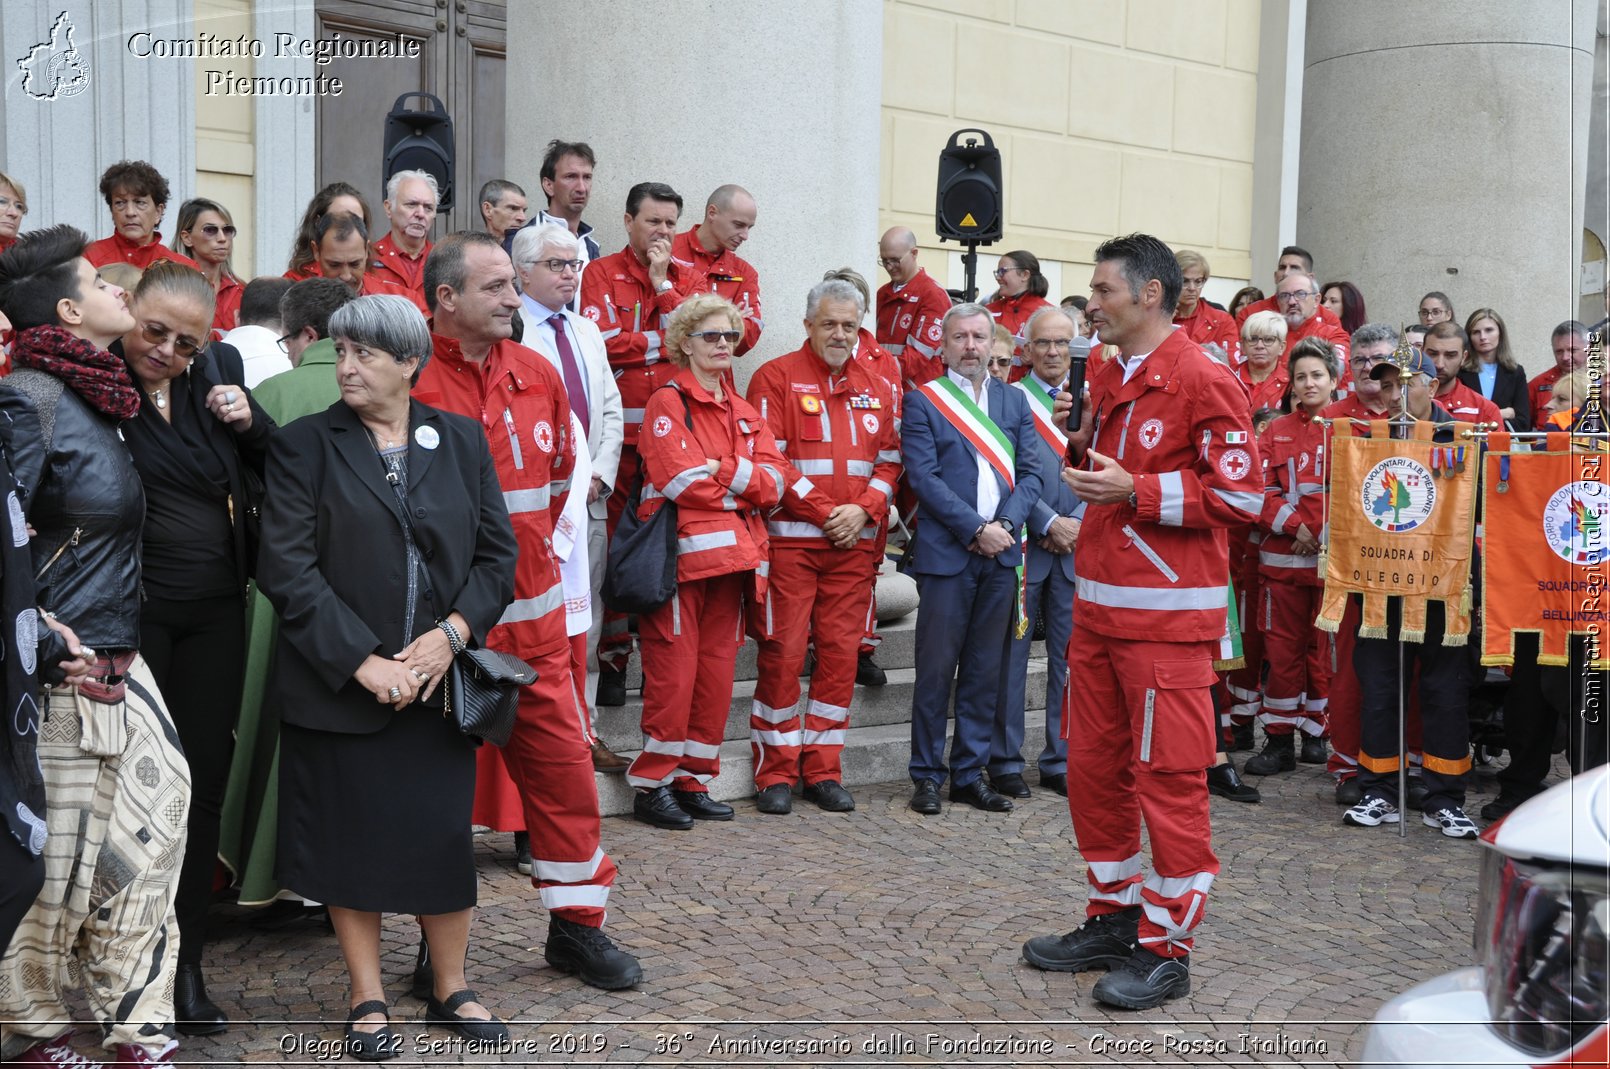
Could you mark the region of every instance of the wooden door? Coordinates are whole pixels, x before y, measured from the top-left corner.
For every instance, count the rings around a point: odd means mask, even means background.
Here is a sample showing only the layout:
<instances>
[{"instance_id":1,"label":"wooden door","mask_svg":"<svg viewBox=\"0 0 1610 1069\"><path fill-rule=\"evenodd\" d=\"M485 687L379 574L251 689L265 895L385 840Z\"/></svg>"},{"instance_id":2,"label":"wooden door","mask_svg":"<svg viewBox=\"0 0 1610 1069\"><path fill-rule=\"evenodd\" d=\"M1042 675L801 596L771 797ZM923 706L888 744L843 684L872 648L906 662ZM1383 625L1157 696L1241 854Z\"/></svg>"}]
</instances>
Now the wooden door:
<instances>
[{"instance_id":1,"label":"wooden door","mask_svg":"<svg viewBox=\"0 0 1610 1069\"><path fill-rule=\"evenodd\" d=\"M316 7L317 34L322 38L338 32L347 39L389 38L399 33L421 45L418 59L335 59L325 70L344 81L342 95L317 97L316 189L336 180L348 181L364 193L376 218L375 238L389 229L382 215L385 117L401 93L427 91L442 99L454 121L456 166L454 207L439 215L433 235L482 225L474 198L481 182L502 174L504 106L503 68L506 46L506 0L318 0Z\"/></svg>"}]
</instances>

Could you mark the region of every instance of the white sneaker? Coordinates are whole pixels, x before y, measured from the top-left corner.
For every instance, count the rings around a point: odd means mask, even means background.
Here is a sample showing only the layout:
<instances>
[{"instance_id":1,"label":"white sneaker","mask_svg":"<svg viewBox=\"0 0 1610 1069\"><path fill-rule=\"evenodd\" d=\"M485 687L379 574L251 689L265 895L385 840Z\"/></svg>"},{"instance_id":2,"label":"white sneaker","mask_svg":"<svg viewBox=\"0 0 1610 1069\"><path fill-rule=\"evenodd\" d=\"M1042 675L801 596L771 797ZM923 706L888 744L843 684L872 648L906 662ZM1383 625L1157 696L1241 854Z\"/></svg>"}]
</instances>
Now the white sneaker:
<instances>
[{"instance_id":1,"label":"white sneaker","mask_svg":"<svg viewBox=\"0 0 1610 1069\"><path fill-rule=\"evenodd\" d=\"M1439 809L1435 814L1423 814L1423 823L1430 827L1440 828L1444 836L1461 839L1473 839L1478 837L1478 829L1459 806Z\"/></svg>"},{"instance_id":2,"label":"white sneaker","mask_svg":"<svg viewBox=\"0 0 1610 1069\"><path fill-rule=\"evenodd\" d=\"M1400 822L1400 813L1397 807L1384 799L1367 796L1364 800L1348 809L1342 818L1344 823L1364 827L1374 827L1383 824L1395 824Z\"/></svg>"}]
</instances>

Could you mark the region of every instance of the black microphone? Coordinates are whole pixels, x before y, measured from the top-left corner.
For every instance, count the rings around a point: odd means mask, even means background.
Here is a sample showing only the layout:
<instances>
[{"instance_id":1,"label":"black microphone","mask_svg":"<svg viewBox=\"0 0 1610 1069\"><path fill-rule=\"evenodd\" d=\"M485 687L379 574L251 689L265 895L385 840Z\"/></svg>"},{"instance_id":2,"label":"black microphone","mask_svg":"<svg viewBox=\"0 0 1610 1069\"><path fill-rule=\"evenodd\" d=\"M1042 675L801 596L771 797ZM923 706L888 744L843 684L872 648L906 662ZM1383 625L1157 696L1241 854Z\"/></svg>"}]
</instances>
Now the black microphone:
<instances>
[{"instance_id":1,"label":"black microphone","mask_svg":"<svg viewBox=\"0 0 1610 1069\"><path fill-rule=\"evenodd\" d=\"M1068 415L1067 430L1070 434L1079 431L1082 420L1082 408L1087 362L1095 343L1090 337L1077 336L1071 340L1069 351L1070 364L1067 389L1071 394L1072 406Z\"/></svg>"}]
</instances>

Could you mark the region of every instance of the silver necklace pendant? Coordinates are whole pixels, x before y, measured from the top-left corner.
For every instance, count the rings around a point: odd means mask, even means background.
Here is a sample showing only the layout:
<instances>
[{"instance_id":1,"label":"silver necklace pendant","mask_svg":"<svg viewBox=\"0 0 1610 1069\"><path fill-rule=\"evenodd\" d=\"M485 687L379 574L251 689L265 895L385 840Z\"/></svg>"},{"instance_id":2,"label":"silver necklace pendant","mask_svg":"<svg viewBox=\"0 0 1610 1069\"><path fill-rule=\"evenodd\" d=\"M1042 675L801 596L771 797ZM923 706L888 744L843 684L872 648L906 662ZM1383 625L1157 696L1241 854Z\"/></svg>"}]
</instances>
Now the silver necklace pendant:
<instances>
[{"instance_id":1,"label":"silver necklace pendant","mask_svg":"<svg viewBox=\"0 0 1610 1069\"><path fill-rule=\"evenodd\" d=\"M167 400L164 393L160 390L150 394L155 406L160 410L167 408Z\"/></svg>"}]
</instances>

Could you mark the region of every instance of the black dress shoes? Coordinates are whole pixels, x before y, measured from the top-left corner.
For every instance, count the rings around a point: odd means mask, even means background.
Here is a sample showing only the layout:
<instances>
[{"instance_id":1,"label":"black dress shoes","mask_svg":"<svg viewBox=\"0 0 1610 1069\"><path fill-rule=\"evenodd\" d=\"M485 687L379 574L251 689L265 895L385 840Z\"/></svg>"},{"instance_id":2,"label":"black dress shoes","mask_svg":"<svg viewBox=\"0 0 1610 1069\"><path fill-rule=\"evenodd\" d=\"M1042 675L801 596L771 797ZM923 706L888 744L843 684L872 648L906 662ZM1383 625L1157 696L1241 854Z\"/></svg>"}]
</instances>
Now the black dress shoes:
<instances>
[{"instance_id":1,"label":"black dress shoes","mask_svg":"<svg viewBox=\"0 0 1610 1069\"><path fill-rule=\"evenodd\" d=\"M732 806L711 799L707 792L672 790L671 794L678 806L689 816L697 820L725 821L732 820L735 812Z\"/></svg>"},{"instance_id":2,"label":"black dress shoes","mask_svg":"<svg viewBox=\"0 0 1610 1069\"><path fill-rule=\"evenodd\" d=\"M922 815L938 815L942 810L938 783L930 778L916 781L909 808Z\"/></svg>"},{"instance_id":3,"label":"black dress shoes","mask_svg":"<svg viewBox=\"0 0 1610 1069\"><path fill-rule=\"evenodd\" d=\"M473 990L464 989L450 995L446 1000L439 1001L433 996L426 1001L426 1019L429 1023L449 1028L465 1038L481 1043L496 1043L509 1039L508 1028L495 1017L484 1019L458 1016L456 1011L466 1004L481 1001Z\"/></svg>"},{"instance_id":4,"label":"black dress shoes","mask_svg":"<svg viewBox=\"0 0 1610 1069\"><path fill-rule=\"evenodd\" d=\"M1299 753L1299 762L1306 764L1327 764L1329 757L1328 747L1325 738L1309 735L1304 733L1302 737Z\"/></svg>"},{"instance_id":5,"label":"black dress shoes","mask_svg":"<svg viewBox=\"0 0 1610 1069\"><path fill-rule=\"evenodd\" d=\"M1041 774L1039 781L1041 787L1064 797L1067 797L1067 777L1065 773L1056 774Z\"/></svg>"},{"instance_id":6,"label":"black dress shoes","mask_svg":"<svg viewBox=\"0 0 1610 1069\"><path fill-rule=\"evenodd\" d=\"M962 802L988 812L1007 812L1014 808L1013 802L990 787L982 777L972 783L959 787L952 786L949 799L953 802Z\"/></svg>"},{"instance_id":7,"label":"black dress shoes","mask_svg":"<svg viewBox=\"0 0 1610 1069\"><path fill-rule=\"evenodd\" d=\"M639 790L634 799L633 815L635 819L658 827L673 830L687 830L693 828L694 820L678 803L667 786L663 785L646 791Z\"/></svg>"},{"instance_id":8,"label":"black dress shoes","mask_svg":"<svg viewBox=\"0 0 1610 1069\"><path fill-rule=\"evenodd\" d=\"M400 1039L389 1027L389 1007L383 1001L370 1000L353 1007L348 1015L345 1042L346 1052L356 1059L363 1061L379 1061L396 1057L402 1049ZM361 1031L354 1027L359 1018L372 1014L380 1014L388 1016L388 1023L375 1032Z\"/></svg>"},{"instance_id":9,"label":"black dress shoes","mask_svg":"<svg viewBox=\"0 0 1610 1069\"><path fill-rule=\"evenodd\" d=\"M994 790L1003 795L1014 798L1031 798L1031 791L1021 773L1009 773L998 776L991 775L989 779Z\"/></svg>"},{"instance_id":10,"label":"black dress shoes","mask_svg":"<svg viewBox=\"0 0 1610 1069\"><path fill-rule=\"evenodd\" d=\"M1261 803L1261 794L1257 789L1246 784L1240 777L1232 761L1227 760L1224 764L1211 767L1207 770L1206 778L1210 792L1233 801L1251 803Z\"/></svg>"},{"instance_id":11,"label":"black dress shoes","mask_svg":"<svg viewBox=\"0 0 1610 1069\"><path fill-rule=\"evenodd\" d=\"M1165 1001L1186 995L1190 992L1189 956L1163 957L1145 948L1137 948L1129 960L1097 981L1092 991L1095 1000L1109 1005L1134 1010L1156 1007Z\"/></svg>"},{"instance_id":12,"label":"black dress shoes","mask_svg":"<svg viewBox=\"0 0 1610 1069\"><path fill-rule=\"evenodd\" d=\"M1349 807L1359 804L1363 798L1363 789L1356 775L1342 779L1338 782L1335 789L1335 800L1336 804Z\"/></svg>"},{"instance_id":13,"label":"black dress shoes","mask_svg":"<svg viewBox=\"0 0 1610 1069\"><path fill-rule=\"evenodd\" d=\"M642 980L642 969L636 958L616 947L602 929L573 922L551 914L549 931L545 949L545 959L549 965L564 972L577 975L585 984L604 990L618 990L634 986Z\"/></svg>"},{"instance_id":14,"label":"black dress shoes","mask_svg":"<svg viewBox=\"0 0 1610 1069\"><path fill-rule=\"evenodd\" d=\"M856 684L863 686L884 686L887 681L886 671L874 662L870 653L864 653L859 656L856 677Z\"/></svg>"},{"instance_id":15,"label":"black dress shoes","mask_svg":"<svg viewBox=\"0 0 1610 1069\"><path fill-rule=\"evenodd\" d=\"M771 815L786 815L792 811L792 793L789 784L778 783L760 790L756 796L756 806L760 813Z\"/></svg>"},{"instance_id":16,"label":"black dress shoes","mask_svg":"<svg viewBox=\"0 0 1610 1069\"><path fill-rule=\"evenodd\" d=\"M1079 928L1061 936L1041 936L1030 939L1023 945L1022 956L1029 964L1046 971L1076 972L1099 968L1115 969L1129 960L1137 945L1140 907L1131 908L1090 917Z\"/></svg>"},{"instance_id":17,"label":"black dress shoes","mask_svg":"<svg viewBox=\"0 0 1610 1069\"><path fill-rule=\"evenodd\" d=\"M209 999L205 989L201 968L199 964L178 964L175 979L174 1006L176 1027L180 1033L189 1036L204 1036L224 1031L229 1021L221 1009Z\"/></svg>"},{"instance_id":18,"label":"black dress shoes","mask_svg":"<svg viewBox=\"0 0 1610 1069\"><path fill-rule=\"evenodd\" d=\"M830 812L847 812L855 810L855 803L851 794L836 780L825 780L806 785L803 789L803 796L823 810Z\"/></svg>"}]
</instances>

